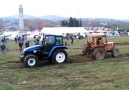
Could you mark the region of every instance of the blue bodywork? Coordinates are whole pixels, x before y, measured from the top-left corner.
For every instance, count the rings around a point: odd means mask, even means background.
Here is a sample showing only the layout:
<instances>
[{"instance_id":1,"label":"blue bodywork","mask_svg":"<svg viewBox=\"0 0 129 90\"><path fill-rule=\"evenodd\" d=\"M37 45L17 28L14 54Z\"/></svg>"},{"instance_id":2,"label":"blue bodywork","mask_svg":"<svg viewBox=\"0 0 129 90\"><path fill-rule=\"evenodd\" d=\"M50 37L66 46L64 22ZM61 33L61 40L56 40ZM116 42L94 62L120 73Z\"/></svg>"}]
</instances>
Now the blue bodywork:
<instances>
[{"instance_id":1,"label":"blue bodywork","mask_svg":"<svg viewBox=\"0 0 129 90\"><path fill-rule=\"evenodd\" d=\"M30 46L32 47L25 48L23 52L26 53L33 52L35 50L42 50L43 46L41 45L36 45L34 46ZM54 46L51 50L48 55L48 57L51 57L52 54L55 49L68 49L68 47L66 46Z\"/></svg>"},{"instance_id":2,"label":"blue bodywork","mask_svg":"<svg viewBox=\"0 0 129 90\"><path fill-rule=\"evenodd\" d=\"M34 50L41 50L42 49L42 45L37 45L33 46L30 47L26 48L25 48L23 52L32 52Z\"/></svg>"}]
</instances>

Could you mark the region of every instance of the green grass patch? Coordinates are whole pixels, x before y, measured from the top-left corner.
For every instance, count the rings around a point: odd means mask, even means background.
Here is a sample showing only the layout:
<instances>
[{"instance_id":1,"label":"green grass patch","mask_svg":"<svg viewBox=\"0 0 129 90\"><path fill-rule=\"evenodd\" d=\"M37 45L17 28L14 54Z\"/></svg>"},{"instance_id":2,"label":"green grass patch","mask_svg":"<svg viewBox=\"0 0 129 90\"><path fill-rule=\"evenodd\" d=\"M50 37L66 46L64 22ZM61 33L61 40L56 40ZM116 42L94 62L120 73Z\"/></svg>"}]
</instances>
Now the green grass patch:
<instances>
[{"instance_id":1,"label":"green grass patch","mask_svg":"<svg viewBox=\"0 0 129 90\"><path fill-rule=\"evenodd\" d=\"M7 44L7 50L5 55L4 55L0 53L0 90L128 90L129 88L129 61L128 57L121 57L117 58L107 57L103 60L98 60L89 62L75 63L68 63L55 65L49 64L44 64L39 67L35 68L24 68L24 67L23 63L17 62L19 59L20 54L18 44L15 44L14 41L9 41ZM71 45L69 40L68 45L69 49L67 50L69 54L69 56L74 55L81 54L82 48L83 48L83 44L85 44L86 40L74 40L74 44ZM123 43L128 42L129 37L108 37L109 41L113 41L119 43ZM118 45L121 54L129 53L129 45ZM31 45L34 45L33 41L31 41ZM10 62L13 61L15 62Z\"/></svg>"}]
</instances>

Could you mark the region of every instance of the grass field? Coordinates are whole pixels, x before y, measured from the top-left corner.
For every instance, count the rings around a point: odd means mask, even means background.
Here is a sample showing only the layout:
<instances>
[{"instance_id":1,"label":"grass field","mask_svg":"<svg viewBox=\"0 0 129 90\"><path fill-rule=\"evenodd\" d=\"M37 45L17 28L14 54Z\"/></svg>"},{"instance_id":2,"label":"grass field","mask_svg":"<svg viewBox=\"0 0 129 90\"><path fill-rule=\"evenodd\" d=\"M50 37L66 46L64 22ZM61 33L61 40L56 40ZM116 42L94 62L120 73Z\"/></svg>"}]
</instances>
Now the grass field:
<instances>
[{"instance_id":1,"label":"grass field","mask_svg":"<svg viewBox=\"0 0 129 90\"><path fill-rule=\"evenodd\" d=\"M0 90L129 90L129 53L129 37L108 37L109 41L113 41L117 43L121 43L123 44L118 44L118 47L120 51L121 56L118 57L120 58L112 58L109 53L109 58L107 55L106 59L102 60L96 60L77 62L76 61L70 62L64 64L54 65L48 63L44 63L39 66L41 67L34 68L28 69L30 68L24 68L24 67L23 63L20 63L19 60L20 53L18 49L18 44L15 44L14 41L9 41L7 44L7 48L6 55L2 55L0 52ZM69 55L69 57L73 56L76 60L80 61L81 58L74 57L81 53L83 46L84 43L85 45L85 40L74 40L74 44L70 46L70 41L67 42L69 47L68 51ZM34 45L33 41L30 45Z\"/></svg>"}]
</instances>

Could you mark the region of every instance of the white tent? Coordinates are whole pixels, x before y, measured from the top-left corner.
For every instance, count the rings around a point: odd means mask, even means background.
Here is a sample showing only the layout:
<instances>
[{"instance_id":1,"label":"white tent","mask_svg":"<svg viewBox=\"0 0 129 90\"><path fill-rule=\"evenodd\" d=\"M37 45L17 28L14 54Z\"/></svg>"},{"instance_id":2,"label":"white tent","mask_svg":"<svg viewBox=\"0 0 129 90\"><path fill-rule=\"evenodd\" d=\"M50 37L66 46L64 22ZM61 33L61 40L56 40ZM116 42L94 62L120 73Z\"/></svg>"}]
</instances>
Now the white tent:
<instances>
[{"instance_id":1,"label":"white tent","mask_svg":"<svg viewBox=\"0 0 129 90\"><path fill-rule=\"evenodd\" d=\"M44 33L45 34L49 34L62 35L67 33L71 34L72 33L76 34L74 33L81 33L85 34L83 33L88 33L88 30L84 29L86 28L80 27L46 27L41 30L42 35Z\"/></svg>"}]
</instances>

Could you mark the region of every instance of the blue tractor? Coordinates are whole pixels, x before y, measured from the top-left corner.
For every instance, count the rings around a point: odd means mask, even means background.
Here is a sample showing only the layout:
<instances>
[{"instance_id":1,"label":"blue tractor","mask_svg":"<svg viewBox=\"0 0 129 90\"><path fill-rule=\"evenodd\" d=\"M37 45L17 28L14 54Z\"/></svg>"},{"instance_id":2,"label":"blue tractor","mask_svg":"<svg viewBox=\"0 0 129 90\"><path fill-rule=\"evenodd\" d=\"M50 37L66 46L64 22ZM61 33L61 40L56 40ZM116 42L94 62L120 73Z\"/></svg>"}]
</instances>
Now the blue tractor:
<instances>
[{"instance_id":1,"label":"blue tractor","mask_svg":"<svg viewBox=\"0 0 129 90\"><path fill-rule=\"evenodd\" d=\"M63 41L63 37L60 35L46 35L44 36L43 37L42 44L29 47L24 49L21 54L20 59L23 63L24 61L25 66L28 67L36 67L38 64L39 60L48 60L53 63L56 64L58 64L66 62L68 59L68 55L66 51L64 50L69 48L66 46L64 46Z\"/></svg>"}]
</instances>

